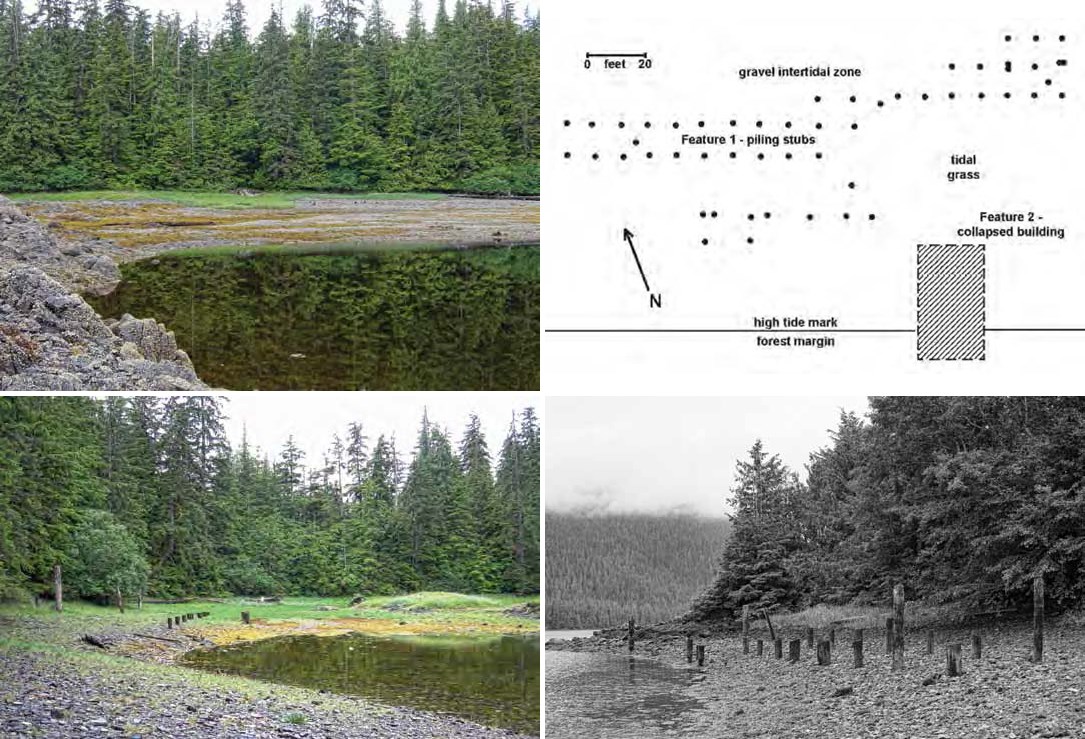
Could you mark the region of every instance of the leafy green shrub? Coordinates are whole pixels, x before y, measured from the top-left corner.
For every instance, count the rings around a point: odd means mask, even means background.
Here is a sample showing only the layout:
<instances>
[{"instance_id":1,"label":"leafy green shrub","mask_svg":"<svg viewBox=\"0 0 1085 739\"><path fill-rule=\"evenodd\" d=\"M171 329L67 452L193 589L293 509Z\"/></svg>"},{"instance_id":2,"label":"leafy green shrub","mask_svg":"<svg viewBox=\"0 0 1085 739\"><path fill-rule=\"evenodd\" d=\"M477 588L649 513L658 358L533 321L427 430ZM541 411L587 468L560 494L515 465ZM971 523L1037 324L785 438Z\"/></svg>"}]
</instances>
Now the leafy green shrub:
<instances>
[{"instance_id":1,"label":"leafy green shrub","mask_svg":"<svg viewBox=\"0 0 1085 739\"><path fill-rule=\"evenodd\" d=\"M80 516L80 522L73 533L65 584L81 595L93 597L109 596L118 590L129 593L140 592L146 585L149 568L137 539L108 512L97 510L83 510Z\"/></svg>"},{"instance_id":2,"label":"leafy green shrub","mask_svg":"<svg viewBox=\"0 0 1085 739\"><path fill-rule=\"evenodd\" d=\"M538 195L540 191L540 179L539 166L534 164L495 167L478 172L461 181L455 189L474 194Z\"/></svg>"}]
</instances>

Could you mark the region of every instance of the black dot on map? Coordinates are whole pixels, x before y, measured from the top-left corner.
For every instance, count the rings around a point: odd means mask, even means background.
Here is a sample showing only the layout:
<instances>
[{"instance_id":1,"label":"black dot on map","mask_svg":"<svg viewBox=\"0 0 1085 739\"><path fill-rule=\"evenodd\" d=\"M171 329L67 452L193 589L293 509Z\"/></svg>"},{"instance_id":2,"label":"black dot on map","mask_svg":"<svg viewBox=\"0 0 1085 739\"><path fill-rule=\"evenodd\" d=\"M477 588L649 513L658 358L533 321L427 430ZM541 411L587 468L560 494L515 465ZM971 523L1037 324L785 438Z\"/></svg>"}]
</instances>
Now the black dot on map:
<instances>
[{"instance_id":1,"label":"black dot on map","mask_svg":"<svg viewBox=\"0 0 1085 739\"><path fill-rule=\"evenodd\" d=\"M856 183L854 182L849 182L847 186L848 186L849 189L855 189L856 187Z\"/></svg>"},{"instance_id":2,"label":"black dot on map","mask_svg":"<svg viewBox=\"0 0 1085 739\"><path fill-rule=\"evenodd\" d=\"M982 63L977 63L976 68L981 71L984 69L984 64Z\"/></svg>"},{"instance_id":3,"label":"black dot on map","mask_svg":"<svg viewBox=\"0 0 1085 739\"><path fill-rule=\"evenodd\" d=\"M884 107L885 104L883 100L878 100L877 103L877 107L880 107L878 108Z\"/></svg>"},{"instance_id":4,"label":"black dot on map","mask_svg":"<svg viewBox=\"0 0 1085 739\"><path fill-rule=\"evenodd\" d=\"M789 129L792 127L792 123L789 121L785 123L785 128Z\"/></svg>"},{"instance_id":5,"label":"black dot on map","mask_svg":"<svg viewBox=\"0 0 1085 739\"><path fill-rule=\"evenodd\" d=\"M821 159L823 158L823 154L821 152L817 152L815 155L816 160L817 159Z\"/></svg>"},{"instance_id":6,"label":"black dot on map","mask_svg":"<svg viewBox=\"0 0 1085 739\"><path fill-rule=\"evenodd\" d=\"M757 128L761 128L763 126L763 122L759 120L755 124Z\"/></svg>"},{"instance_id":7,"label":"black dot on map","mask_svg":"<svg viewBox=\"0 0 1085 739\"><path fill-rule=\"evenodd\" d=\"M571 152L565 152L564 154L564 158L568 159L571 158Z\"/></svg>"},{"instance_id":8,"label":"black dot on map","mask_svg":"<svg viewBox=\"0 0 1085 739\"><path fill-rule=\"evenodd\" d=\"M921 97L923 101L924 100L925 101L929 99L929 95L927 93L923 93Z\"/></svg>"},{"instance_id":9,"label":"black dot on map","mask_svg":"<svg viewBox=\"0 0 1085 739\"><path fill-rule=\"evenodd\" d=\"M1064 92L1060 92L1059 94L1059 98L1061 99L1065 99L1066 97L1066 93Z\"/></svg>"},{"instance_id":10,"label":"black dot on map","mask_svg":"<svg viewBox=\"0 0 1085 739\"><path fill-rule=\"evenodd\" d=\"M1033 99L1037 99L1038 97L1038 93L1036 92L1032 92L1031 94L1031 98Z\"/></svg>"},{"instance_id":11,"label":"black dot on map","mask_svg":"<svg viewBox=\"0 0 1085 739\"><path fill-rule=\"evenodd\" d=\"M755 215L751 213L747 215L748 220L752 221L755 219Z\"/></svg>"},{"instance_id":12,"label":"black dot on map","mask_svg":"<svg viewBox=\"0 0 1085 739\"><path fill-rule=\"evenodd\" d=\"M771 213L769 212L765 212L764 214L764 218L766 219L770 219L771 217Z\"/></svg>"},{"instance_id":13,"label":"black dot on map","mask_svg":"<svg viewBox=\"0 0 1085 739\"><path fill-rule=\"evenodd\" d=\"M646 157L649 159L653 158L653 153L649 151L648 153L647 151Z\"/></svg>"},{"instance_id":14,"label":"black dot on map","mask_svg":"<svg viewBox=\"0 0 1085 739\"><path fill-rule=\"evenodd\" d=\"M596 125L597 124L593 121L590 121L588 124L589 128L594 128Z\"/></svg>"},{"instance_id":15,"label":"black dot on map","mask_svg":"<svg viewBox=\"0 0 1085 739\"><path fill-rule=\"evenodd\" d=\"M634 139L632 143L633 143L634 146L639 146L640 142L639 143L639 139Z\"/></svg>"},{"instance_id":16,"label":"black dot on map","mask_svg":"<svg viewBox=\"0 0 1085 739\"><path fill-rule=\"evenodd\" d=\"M849 97L849 101L854 104L857 100L856 96L853 95Z\"/></svg>"},{"instance_id":17,"label":"black dot on map","mask_svg":"<svg viewBox=\"0 0 1085 739\"><path fill-rule=\"evenodd\" d=\"M703 160L708 158L708 153L706 152L702 152L701 157Z\"/></svg>"},{"instance_id":18,"label":"black dot on map","mask_svg":"<svg viewBox=\"0 0 1085 739\"><path fill-rule=\"evenodd\" d=\"M705 122L702 120L698 122L698 127L704 128L703 127L705 126Z\"/></svg>"},{"instance_id":19,"label":"black dot on map","mask_svg":"<svg viewBox=\"0 0 1085 739\"><path fill-rule=\"evenodd\" d=\"M730 152L730 157L731 159L735 159L737 156L736 152Z\"/></svg>"},{"instance_id":20,"label":"black dot on map","mask_svg":"<svg viewBox=\"0 0 1085 739\"><path fill-rule=\"evenodd\" d=\"M730 122L729 121L731 127L733 127L737 126L737 122L735 119L731 119Z\"/></svg>"},{"instance_id":21,"label":"black dot on map","mask_svg":"<svg viewBox=\"0 0 1085 739\"><path fill-rule=\"evenodd\" d=\"M1056 61L1056 66L1067 66L1067 60L1063 59L1060 59Z\"/></svg>"},{"instance_id":22,"label":"black dot on map","mask_svg":"<svg viewBox=\"0 0 1085 739\"><path fill-rule=\"evenodd\" d=\"M568 127L571 126L571 121L569 120L564 120L564 126Z\"/></svg>"},{"instance_id":23,"label":"black dot on map","mask_svg":"<svg viewBox=\"0 0 1085 739\"><path fill-rule=\"evenodd\" d=\"M851 129L853 130L857 130L858 128L858 124L856 123L852 123L851 125Z\"/></svg>"},{"instance_id":24,"label":"black dot on map","mask_svg":"<svg viewBox=\"0 0 1085 739\"><path fill-rule=\"evenodd\" d=\"M894 97L896 100L900 100L902 98L902 94L900 92L896 92L898 93L895 93Z\"/></svg>"},{"instance_id":25,"label":"black dot on map","mask_svg":"<svg viewBox=\"0 0 1085 739\"><path fill-rule=\"evenodd\" d=\"M954 70L956 69L956 65L953 63L949 63L948 67L950 70Z\"/></svg>"},{"instance_id":26,"label":"black dot on map","mask_svg":"<svg viewBox=\"0 0 1085 739\"><path fill-rule=\"evenodd\" d=\"M1004 98L1009 99L1011 98L1011 93L1009 92L1005 92L1004 94Z\"/></svg>"},{"instance_id":27,"label":"black dot on map","mask_svg":"<svg viewBox=\"0 0 1085 739\"><path fill-rule=\"evenodd\" d=\"M649 122L645 122L643 126L647 129L651 128L651 123Z\"/></svg>"},{"instance_id":28,"label":"black dot on map","mask_svg":"<svg viewBox=\"0 0 1085 739\"><path fill-rule=\"evenodd\" d=\"M875 214L871 213L870 215L869 213L868 219L872 221L876 219L876 218Z\"/></svg>"},{"instance_id":29,"label":"black dot on map","mask_svg":"<svg viewBox=\"0 0 1085 739\"><path fill-rule=\"evenodd\" d=\"M707 238L703 238L701 241L702 245L706 245L709 243Z\"/></svg>"},{"instance_id":30,"label":"black dot on map","mask_svg":"<svg viewBox=\"0 0 1085 739\"><path fill-rule=\"evenodd\" d=\"M1066 36L1064 35L1060 35L1059 37L1059 41L1061 42L1065 42L1066 40Z\"/></svg>"},{"instance_id":31,"label":"black dot on map","mask_svg":"<svg viewBox=\"0 0 1085 739\"><path fill-rule=\"evenodd\" d=\"M1031 69L1034 70L1034 71L1039 69L1039 67L1038 63L1034 63L1031 65Z\"/></svg>"},{"instance_id":32,"label":"black dot on map","mask_svg":"<svg viewBox=\"0 0 1085 739\"><path fill-rule=\"evenodd\" d=\"M598 160L599 158L599 154L597 153L593 153L592 158L594 160Z\"/></svg>"},{"instance_id":33,"label":"black dot on map","mask_svg":"<svg viewBox=\"0 0 1085 739\"><path fill-rule=\"evenodd\" d=\"M706 218L707 216L707 212L703 210L701 212L700 210L699 216L702 218Z\"/></svg>"},{"instance_id":34,"label":"black dot on map","mask_svg":"<svg viewBox=\"0 0 1085 739\"><path fill-rule=\"evenodd\" d=\"M619 122L617 126L621 129L625 127L625 123L623 122Z\"/></svg>"},{"instance_id":35,"label":"black dot on map","mask_svg":"<svg viewBox=\"0 0 1085 739\"><path fill-rule=\"evenodd\" d=\"M822 123L819 122L815 124L815 128L818 130L822 129Z\"/></svg>"},{"instance_id":36,"label":"black dot on map","mask_svg":"<svg viewBox=\"0 0 1085 739\"><path fill-rule=\"evenodd\" d=\"M1045 85L1050 86L1052 85L1052 80L1050 79L1046 79L1045 81Z\"/></svg>"},{"instance_id":37,"label":"black dot on map","mask_svg":"<svg viewBox=\"0 0 1085 739\"><path fill-rule=\"evenodd\" d=\"M760 160L764 160L765 156L763 153L759 153L756 157Z\"/></svg>"},{"instance_id":38,"label":"black dot on map","mask_svg":"<svg viewBox=\"0 0 1085 739\"><path fill-rule=\"evenodd\" d=\"M951 100L955 99L956 96L954 92L950 92L949 94L948 92L948 98Z\"/></svg>"},{"instance_id":39,"label":"black dot on map","mask_svg":"<svg viewBox=\"0 0 1085 739\"><path fill-rule=\"evenodd\" d=\"M792 153L789 152L785 154L785 159L790 160L794 157L793 156Z\"/></svg>"},{"instance_id":40,"label":"black dot on map","mask_svg":"<svg viewBox=\"0 0 1085 739\"><path fill-rule=\"evenodd\" d=\"M678 122L674 122L672 125L672 126L674 129L678 129L679 128L679 124Z\"/></svg>"},{"instance_id":41,"label":"black dot on map","mask_svg":"<svg viewBox=\"0 0 1085 739\"><path fill-rule=\"evenodd\" d=\"M1033 37L1033 41L1035 42L1039 42L1040 40L1040 36L1038 35L1034 35Z\"/></svg>"},{"instance_id":42,"label":"black dot on map","mask_svg":"<svg viewBox=\"0 0 1085 739\"><path fill-rule=\"evenodd\" d=\"M711 213L711 217L713 218L717 218L718 214L717 211L713 210Z\"/></svg>"},{"instance_id":43,"label":"black dot on map","mask_svg":"<svg viewBox=\"0 0 1085 739\"><path fill-rule=\"evenodd\" d=\"M810 221L814 220L814 215L812 214L807 214L806 218L809 222Z\"/></svg>"},{"instance_id":44,"label":"black dot on map","mask_svg":"<svg viewBox=\"0 0 1085 739\"><path fill-rule=\"evenodd\" d=\"M1012 62L1008 60L1004 62L1004 68L1007 73L1012 72Z\"/></svg>"},{"instance_id":45,"label":"black dot on map","mask_svg":"<svg viewBox=\"0 0 1085 739\"><path fill-rule=\"evenodd\" d=\"M986 96L984 92L980 92L979 94L978 92L978 98L982 100L983 98L984 100Z\"/></svg>"},{"instance_id":46,"label":"black dot on map","mask_svg":"<svg viewBox=\"0 0 1085 739\"><path fill-rule=\"evenodd\" d=\"M820 103L821 101L821 96L819 95L814 97L814 102L816 103Z\"/></svg>"},{"instance_id":47,"label":"black dot on map","mask_svg":"<svg viewBox=\"0 0 1085 739\"><path fill-rule=\"evenodd\" d=\"M677 159L680 158L680 153L676 151L673 154L673 158Z\"/></svg>"},{"instance_id":48,"label":"black dot on map","mask_svg":"<svg viewBox=\"0 0 1085 739\"><path fill-rule=\"evenodd\" d=\"M627 155L624 153L623 152L620 156L620 158L623 162L624 161L627 159Z\"/></svg>"},{"instance_id":49,"label":"black dot on map","mask_svg":"<svg viewBox=\"0 0 1085 739\"><path fill-rule=\"evenodd\" d=\"M752 237L748 237L747 239L747 243L749 244L753 244L754 243L754 239Z\"/></svg>"},{"instance_id":50,"label":"black dot on map","mask_svg":"<svg viewBox=\"0 0 1085 739\"><path fill-rule=\"evenodd\" d=\"M1012 40L1012 36L1010 35L1006 35L1005 37L1005 41L1008 42L1009 42Z\"/></svg>"},{"instance_id":51,"label":"black dot on map","mask_svg":"<svg viewBox=\"0 0 1085 739\"><path fill-rule=\"evenodd\" d=\"M844 220L849 220L850 218L850 214L846 212L843 215Z\"/></svg>"}]
</instances>

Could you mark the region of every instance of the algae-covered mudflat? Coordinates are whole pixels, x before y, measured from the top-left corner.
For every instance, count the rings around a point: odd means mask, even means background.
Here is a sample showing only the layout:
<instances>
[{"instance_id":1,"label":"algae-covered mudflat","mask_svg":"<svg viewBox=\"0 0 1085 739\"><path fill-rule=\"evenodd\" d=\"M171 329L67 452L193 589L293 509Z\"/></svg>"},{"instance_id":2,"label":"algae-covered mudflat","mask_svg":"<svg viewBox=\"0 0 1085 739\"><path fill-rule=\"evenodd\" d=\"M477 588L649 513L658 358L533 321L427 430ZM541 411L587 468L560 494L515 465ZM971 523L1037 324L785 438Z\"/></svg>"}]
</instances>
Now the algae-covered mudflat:
<instances>
[{"instance_id":1,"label":"algae-covered mudflat","mask_svg":"<svg viewBox=\"0 0 1085 739\"><path fill-rule=\"evenodd\" d=\"M471 246L534 242L539 240L540 207L536 200L470 198L427 193L328 194L324 193L257 193L253 194L158 191L94 191L75 193L37 193L12 196L28 214L47 225L53 233L67 240L96 242L96 249L122 263L174 249L211 246L302 245L349 243Z\"/></svg>"}]
</instances>

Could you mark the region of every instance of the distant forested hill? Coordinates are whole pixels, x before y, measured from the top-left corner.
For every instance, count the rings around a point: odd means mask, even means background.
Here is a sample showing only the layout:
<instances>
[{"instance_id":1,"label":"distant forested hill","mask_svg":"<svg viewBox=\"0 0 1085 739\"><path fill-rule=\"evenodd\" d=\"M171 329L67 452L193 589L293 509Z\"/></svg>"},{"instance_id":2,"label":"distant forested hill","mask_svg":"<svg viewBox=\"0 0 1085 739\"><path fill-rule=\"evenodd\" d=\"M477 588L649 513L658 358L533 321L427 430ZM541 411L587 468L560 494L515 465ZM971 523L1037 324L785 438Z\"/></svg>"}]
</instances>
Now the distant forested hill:
<instances>
[{"instance_id":1,"label":"distant forested hill","mask_svg":"<svg viewBox=\"0 0 1085 739\"><path fill-rule=\"evenodd\" d=\"M551 629L574 628L593 628L618 624L632 617L644 623L661 621L686 612L692 600L712 582L718 557L729 530L727 520L681 515L618 515L592 516L546 512L546 626Z\"/></svg>"},{"instance_id":2,"label":"distant forested hill","mask_svg":"<svg viewBox=\"0 0 1085 739\"><path fill-rule=\"evenodd\" d=\"M427 27L419 0L414 0L406 29L394 29L378 0L326 0L315 10L305 5L290 22L275 9L262 29L250 35L242 0L229 0L213 34L206 22L183 25L179 15L152 12L121 0L38 0L36 12L27 12L21 0L0 0L0 191L129 188L224 189L244 186L269 189L404 190L453 189L486 192L538 192L540 26L538 15L518 18L511 0L496 4L479 0L440 0L435 20Z\"/></svg>"}]
</instances>

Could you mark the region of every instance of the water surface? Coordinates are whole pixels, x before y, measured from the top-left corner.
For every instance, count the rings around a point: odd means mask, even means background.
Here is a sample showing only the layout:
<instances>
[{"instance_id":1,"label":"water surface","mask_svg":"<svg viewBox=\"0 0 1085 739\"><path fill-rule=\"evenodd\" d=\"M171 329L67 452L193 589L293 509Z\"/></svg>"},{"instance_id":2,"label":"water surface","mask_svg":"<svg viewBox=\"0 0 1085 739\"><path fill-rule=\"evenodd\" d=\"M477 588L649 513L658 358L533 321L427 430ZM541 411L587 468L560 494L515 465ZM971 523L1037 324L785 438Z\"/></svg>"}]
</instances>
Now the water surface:
<instances>
[{"instance_id":1,"label":"water surface","mask_svg":"<svg viewBox=\"0 0 1085 739\"><path fill-rule=\"evenodd\" d=\"M153 317L175 332L179 345L189 354L201 379L213 387L240 390L533 390L539 388L539 246L519 246L479 249L342 249L333 253L249 252L233 253L189 251L122 265L123 281L111 295L90 300L102 316Z\"/></svg>"},{"instance_id":2,"label":"water surface","mask_svg":"<svg viewBox=\"0 0 1085 739\"><path fill-rule=\"evenodd\" d=\"M672 668L653 660L609 654L548 650L546 654L546 739L627 739L687 735L697 714L704 708L702 701L690 694L689 687L703 679L702 673L697 669Z\"/></svg>"},{"instance_id":3,"label":"water surface","mask_svg":"<svg viewBox=\"0 0 1085 739\"><path fill-rule=\"evenodd\" d=\"M390 704L453 714L482 724L538 735L540 722L539 642L537 636L460 637L456 636L378 636L354 633L342 636L285 636L207 650L190 651L183 659L186 664L205 670L246 676L279 683L369 697Z\"/></svg>"}]
</instances>

